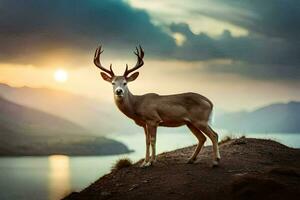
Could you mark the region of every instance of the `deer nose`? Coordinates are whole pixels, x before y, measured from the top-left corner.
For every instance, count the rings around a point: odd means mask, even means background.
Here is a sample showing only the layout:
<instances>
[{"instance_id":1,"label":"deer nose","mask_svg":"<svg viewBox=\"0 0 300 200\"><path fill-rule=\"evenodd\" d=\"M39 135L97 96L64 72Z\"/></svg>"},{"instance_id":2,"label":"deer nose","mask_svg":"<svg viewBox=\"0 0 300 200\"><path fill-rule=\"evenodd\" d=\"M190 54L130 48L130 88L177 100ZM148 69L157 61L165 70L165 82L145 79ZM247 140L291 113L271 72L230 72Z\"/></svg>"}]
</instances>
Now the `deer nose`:
<instances>
[{"instance_id":1,"label":"deer nose","mask_svg":"<svg viewBox=\"0 0 300 200\"><path fill-rule=\"evenodd\" d=\"M123 92L123 90L119 88L117 89L116 90L116 95L121 95Z\"/></svg>"}]
</instances>

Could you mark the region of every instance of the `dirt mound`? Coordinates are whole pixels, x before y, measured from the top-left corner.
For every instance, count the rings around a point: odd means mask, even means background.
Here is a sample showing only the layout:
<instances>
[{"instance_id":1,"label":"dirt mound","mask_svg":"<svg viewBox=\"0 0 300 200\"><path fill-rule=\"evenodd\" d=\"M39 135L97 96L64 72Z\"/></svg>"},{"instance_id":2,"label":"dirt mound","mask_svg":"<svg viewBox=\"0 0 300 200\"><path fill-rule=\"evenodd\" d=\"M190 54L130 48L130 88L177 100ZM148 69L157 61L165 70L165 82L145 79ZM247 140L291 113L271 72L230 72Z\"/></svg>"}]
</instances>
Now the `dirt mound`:
<instances>
[{"instance_id":1,"label":"dirt mound","mask_svg":"<svg viewBox=\"0 0 300 200\"><path fill-rule=\"evenodd\" d=\"M299 197L300 185L300 150L289 148L274 141L268 140L242 138L228 141L220 145L220 152L222 157L220 166L216 168L212 168L212 150L210 146L204 148L195 164L186 164L187 159L193 152L195 146L185 148L165 153L160 154L154 166L142 169L138 167L141 161L131 166L111 173L102 177L90 186L79 193L73 193L66 197L65 200L98 199L143 199L147 200L170 199L223 199L283 199Z\"/></svg>"}]
</instances>

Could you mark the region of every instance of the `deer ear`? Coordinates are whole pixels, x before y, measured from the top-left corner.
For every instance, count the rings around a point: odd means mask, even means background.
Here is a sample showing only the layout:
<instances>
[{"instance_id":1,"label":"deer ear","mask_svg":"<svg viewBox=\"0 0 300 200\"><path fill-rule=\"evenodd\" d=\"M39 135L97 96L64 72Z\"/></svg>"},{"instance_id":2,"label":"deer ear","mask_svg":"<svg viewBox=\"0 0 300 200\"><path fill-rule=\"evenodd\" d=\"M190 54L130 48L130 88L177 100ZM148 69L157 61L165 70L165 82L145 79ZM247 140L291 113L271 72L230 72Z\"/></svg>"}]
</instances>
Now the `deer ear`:
<instances>
[{"instance_id":1,"label":"deer ear","mask_svg":"<svg viewBox=\"0 0 300 200\"><path fill-rule=\"evenodd\" d=\"M100 72L101 75L104 80L110 82L112 81L112 77L108 76L106 73L102 72Z\"/></svg>"},{"instance_id":2,"label":"deer ear","mask_svg":"<svg viewBox=\"0 0 300 200\"><path fill-rule=\"evenodd\" d=\"M136 72L134 73L127 78L126 77L127 82L129 82L133 81L138 77L139 73L140 72Z\"/></svg>"}]
</instances>

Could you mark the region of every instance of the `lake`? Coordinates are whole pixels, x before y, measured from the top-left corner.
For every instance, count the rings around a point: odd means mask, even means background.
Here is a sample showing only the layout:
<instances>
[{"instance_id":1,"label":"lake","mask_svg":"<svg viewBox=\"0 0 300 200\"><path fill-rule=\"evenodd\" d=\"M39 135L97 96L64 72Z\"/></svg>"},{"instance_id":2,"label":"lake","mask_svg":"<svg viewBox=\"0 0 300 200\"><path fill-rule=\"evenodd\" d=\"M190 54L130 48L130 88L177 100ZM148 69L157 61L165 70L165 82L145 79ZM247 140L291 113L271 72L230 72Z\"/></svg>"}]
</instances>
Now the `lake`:
<instances>
[{"instance_id":1,"label":"lake","mask_svg":"<svg viewBox=\"0 0 300 200\"><path fill-rule=\"evenodd\" d=\"M144 133L126 135L114 134L110 137L122 142L136 152L128 154L113 156L98 156L76 157L71 157L60 155L56 155L45 157L12 157L0 158L0 200L21 200L25 199L48 200L54 200L59 199L72 191L79 191L91 184L101 176L109 172L112 165L117 159L127 157L134 161L141 159L144 155L145 145ZM157 141L157 152L159 153L172 150L190 145L196 144L196 140L192 134L188 133L169 133L159 129ZM236 134L235 136L245 135L246 137L265 138L274 140L295 148L300 148L300 134L292 134L286 133L282 134L276 133L265 133L261 134ZM232 135L224 131L220 131L220 138L228 135ZM206 145L210 144L208 139Z\"/></svg>"}]
</instances>

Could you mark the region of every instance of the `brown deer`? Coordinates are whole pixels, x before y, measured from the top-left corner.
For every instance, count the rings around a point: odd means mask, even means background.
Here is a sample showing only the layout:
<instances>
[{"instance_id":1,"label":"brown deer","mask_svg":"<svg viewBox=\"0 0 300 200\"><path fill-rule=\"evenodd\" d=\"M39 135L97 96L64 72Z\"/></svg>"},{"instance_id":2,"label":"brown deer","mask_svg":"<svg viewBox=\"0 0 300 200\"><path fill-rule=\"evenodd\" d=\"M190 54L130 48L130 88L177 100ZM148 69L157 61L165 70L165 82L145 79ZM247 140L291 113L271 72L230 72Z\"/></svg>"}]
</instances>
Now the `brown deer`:
<instances>
[{"instance_id":1,"label":"brown deer","mask_svg":"<svg viewBox=\"0 0 300 200\"><path fill-rule=\"evenodd\" d=\"M98 68L102 70L101 75L104 80L110 82L113 87L114 99L117 106L126 116L134 120L136 124L144 128L146 139L146 153L144 161L141 166L142 167L151 166L156 159L155 147L156 141L157 126L176 127L186 125L198 140L198 144L188 162L192 164L195 160L206 140L205 134L211 139L213 147L213 166L219 165L220 157L218 146L218 134L208 125L209 118L213 108L212 102L207 98L199 94L193 93L186 93L170 95L159 95L154 93L150 93L142 95L135 95L130 92L126 84L133 81L138 77L139 72L133 72L143 66L144 62L143 60L144 54L143 50L140 45L134 53L137 57L137 63L133 68L129 69L126 63L126 70L122 76L116 76L112 69L112 65L110 65L110 70L102 66L100 60L100 54L103 52L100 45L96 50L94 58L94 63ZM150 159L150 143L151 145L152 153Z\"/></svg>"}]
</instances>

